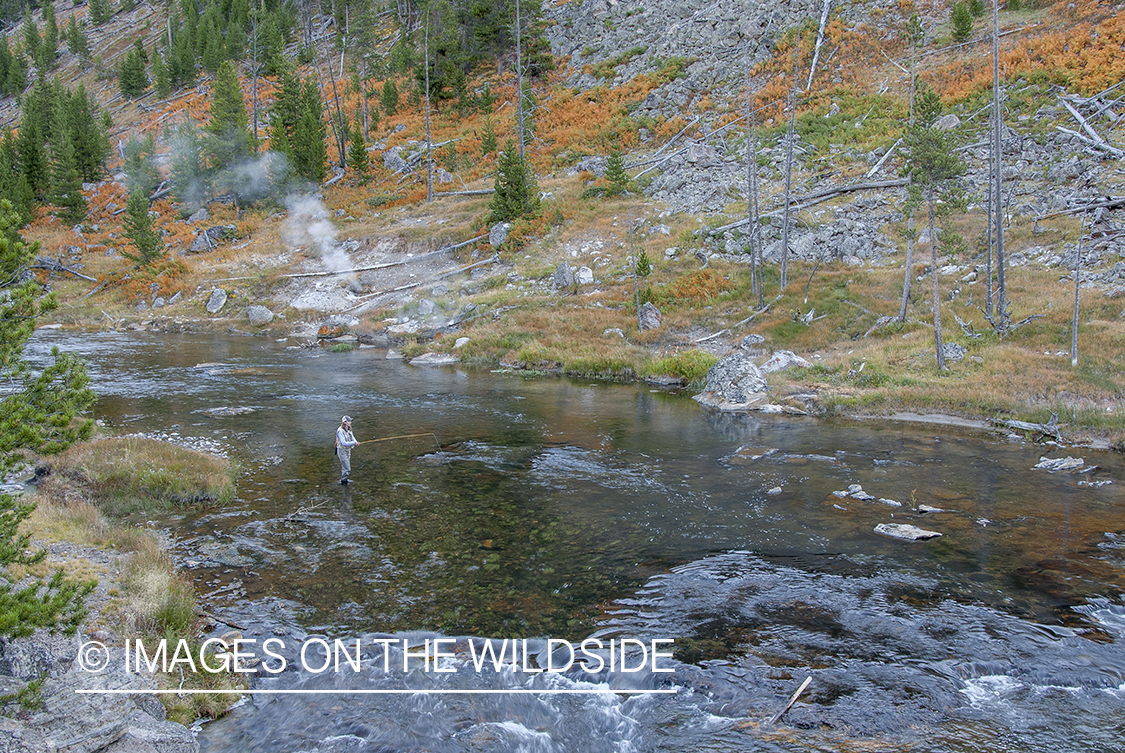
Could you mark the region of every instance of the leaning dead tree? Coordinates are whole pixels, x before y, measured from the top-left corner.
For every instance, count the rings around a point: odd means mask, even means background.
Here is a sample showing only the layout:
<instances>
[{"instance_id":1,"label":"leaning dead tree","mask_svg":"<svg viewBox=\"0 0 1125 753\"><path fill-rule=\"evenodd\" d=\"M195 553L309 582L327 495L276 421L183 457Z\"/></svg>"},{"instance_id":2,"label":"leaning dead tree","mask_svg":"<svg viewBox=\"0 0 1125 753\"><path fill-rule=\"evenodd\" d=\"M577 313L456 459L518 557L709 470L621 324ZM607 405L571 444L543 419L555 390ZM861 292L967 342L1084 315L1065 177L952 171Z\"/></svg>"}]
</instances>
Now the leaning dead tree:
<instances>
[{"instance_id":1,"label":"leaning dead tree","mask_svg":"<svg viewBox=\"0 0 1125 753\"><path fill-rule=\"evenodd\" d=\"M810 90L815 73L821 48L823 43L825 29L831 9L832 0L824 0L824 2L812 59L810 66L809 76L805 87L806 91Z\"/></svg>"}]
</instances>

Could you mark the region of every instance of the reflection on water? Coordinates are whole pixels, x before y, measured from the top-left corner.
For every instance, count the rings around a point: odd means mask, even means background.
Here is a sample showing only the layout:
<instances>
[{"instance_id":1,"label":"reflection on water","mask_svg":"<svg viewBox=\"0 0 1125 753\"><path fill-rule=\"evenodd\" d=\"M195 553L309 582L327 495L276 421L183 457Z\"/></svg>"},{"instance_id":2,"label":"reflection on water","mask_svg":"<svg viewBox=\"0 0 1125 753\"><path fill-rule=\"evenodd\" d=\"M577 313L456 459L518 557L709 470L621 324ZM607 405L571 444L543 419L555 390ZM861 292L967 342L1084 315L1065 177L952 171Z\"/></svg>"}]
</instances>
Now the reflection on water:
<instances>
[{"instance_id":1,"label":"reflection on water","mask_svg":"<svg viewBox=\"0 0 1125 753\"><path fill-rule=\"evenodd\" d=\"M52 344L86 356L101 397L96 411L115 432L161 432L220 445L246 468L235 505L168 516L178 555L212 603L252 624L335 635L423 630L452 635L582 638L594 631L676 638L683 692L674 699L584 700L586 707L456 703L427 711L443 744L394 724L358 737L403 749L604 750L790 750L797 741L733 721L768 717L806 672L816 677L809 696L791 712L790 724L812 731L804 742L836 749L850 736L912 741L927 750L1019 750L1044 739L1060 750L1097 750L1122 732L1125 663L1121 649L1125 579L1125 480L1119 456L1071 449L1048 452L1051 456L1080 455L1099 469L1078 475L1032 470L1042 449L948 430L765 416L709 415L685 397L630 387L538 380L460 369L418 370L373 349L340 354L295 349L253 338L51 333L34 341L40 355ZM267 716L309 721L303 700L248 706L208 735L230 738L212 749L240 750ZM331 437L344 412L361 439L431 432L435 435L360 446L353 454L353 485L339 487ZM881 522L909 523L944 534L939 539L911 544L878 536L871 529ZM344 703L336 722L430 704L401 698L389 706ZM604 749L570 744L591 736L613 741ZM509 729L518 705L536 722ZM873 499L840 496L856 483Z\"/></svg>"}]
</instances>

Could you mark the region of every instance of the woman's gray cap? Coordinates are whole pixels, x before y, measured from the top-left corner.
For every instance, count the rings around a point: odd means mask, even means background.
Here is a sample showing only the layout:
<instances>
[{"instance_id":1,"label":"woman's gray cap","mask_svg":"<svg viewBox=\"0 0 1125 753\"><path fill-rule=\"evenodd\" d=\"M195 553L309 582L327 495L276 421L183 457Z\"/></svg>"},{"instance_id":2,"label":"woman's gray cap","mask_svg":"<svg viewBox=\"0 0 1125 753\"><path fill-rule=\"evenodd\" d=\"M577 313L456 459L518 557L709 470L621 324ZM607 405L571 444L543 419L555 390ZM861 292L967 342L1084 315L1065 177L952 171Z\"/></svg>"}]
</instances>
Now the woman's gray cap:
<instances>
[{"instance_id":1,"label":"woman's gray cap","mask_svg":"<svg viewBox=\"0 0 1125 753\"><path fill-rule=\"evenodd\" d=\"M350 422L351 420L350 416L344 415L341 420L342 424L344 422Z\"/></svg>"}]
</instances>

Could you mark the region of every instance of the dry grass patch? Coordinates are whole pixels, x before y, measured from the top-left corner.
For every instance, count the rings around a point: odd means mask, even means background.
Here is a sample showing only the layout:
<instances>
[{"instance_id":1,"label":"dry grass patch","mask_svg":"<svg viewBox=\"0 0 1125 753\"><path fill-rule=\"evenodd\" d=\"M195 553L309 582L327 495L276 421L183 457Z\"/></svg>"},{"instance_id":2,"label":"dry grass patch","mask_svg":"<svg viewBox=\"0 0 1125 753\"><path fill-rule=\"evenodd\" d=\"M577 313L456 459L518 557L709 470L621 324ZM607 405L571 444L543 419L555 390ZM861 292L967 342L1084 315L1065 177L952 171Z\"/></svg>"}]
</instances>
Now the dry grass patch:
<instances>
[{"instance_id":1,"label":"dry grass patch","mask_svg":"<svg viewBox=\"0 0 1125 753\"><path fill-rule=\"evenodd\" d=\"M153 532L145 529L124 526L107 519L101 509L90 501L92 488L56 472L43 481L36 499L36 508L22 526L37 540L60 541L119 552L124 559L115 582L114 567L104 568L85 558L43 563L35 567L51 569L59 566L71 577L82 579L94 577L107 580L106 594L110 599L93 618L119 640L140 637L154 642L162 638L196 640L202 626L195 592L189 580L176 571L174 564ZM238 696L234 694L190 694L182 698L174 695L159 696L172 720L187 724L203 716L215 718L226 712ZM162 688L235 689L244 687L241 677L224 672L210 673L200 668L199 672L173 676L157 673L157 685Z\"/></svg>"},{"instance_id":2,"label":"dry grass patch","mask_svg":"<svg viewBox=\"0 0 1125 753\"><path fill-rule=\"evenodd\" d=\"M137 510L165 509L172 506L200 503L211 504L225 504L233 498L236 467L228 460L189 449L167 442L140 437L126 437L98 440L72 447L53 461L54 470L85 485L98 505L116 514L121 514Z\"/></svg>"}]
</instances>

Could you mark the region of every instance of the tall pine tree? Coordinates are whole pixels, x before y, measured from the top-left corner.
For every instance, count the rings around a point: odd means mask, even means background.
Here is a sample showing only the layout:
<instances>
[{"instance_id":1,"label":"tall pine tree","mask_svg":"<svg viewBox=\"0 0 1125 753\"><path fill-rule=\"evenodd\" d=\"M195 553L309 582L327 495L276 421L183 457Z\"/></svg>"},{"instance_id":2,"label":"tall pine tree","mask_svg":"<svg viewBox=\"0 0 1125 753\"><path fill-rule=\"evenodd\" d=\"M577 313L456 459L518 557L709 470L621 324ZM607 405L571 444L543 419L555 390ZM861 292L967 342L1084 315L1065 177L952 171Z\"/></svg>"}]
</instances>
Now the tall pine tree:
<instances>
[{"instance_id":1,"label":"tall pine tree","mask_svg":"<svg viewBox=\"0 0 1125 753\"><path fill-rule=\"evenodd\" d=\"M74 442L89 438L93 429L93 420L84 416L95 401L83 363L72 356L60 354L57 348L52 351L52 363L40 371L33 371L23 359L24 347L34 330L37 317L57 307L53 295L44 296L36 279L18 283L39 250L25 245L14 231L20 222L9 200L0 200L0 278L9 294L0 304L0 377L8 387L0 406L0 475L8 473L21 459L21 451L49 454L60 452ZM0 566L5 572L0 581L0 635L11 637L29 636L37 627L73 633L85 614L84 599L95 583L70 581L58 570L48 580L7 572L10 565L30 565L43 561L46 552L29 551L31 534L18 531L21 523L35 508L8 495L0 495Z\"/></svg>"},{"instance_id":2,"label":"tall pine tree","mask_svg":"<svg viewBox=\"0 0 1125 753\"><path fill-rule=\"evenodd\" d=\"M209 123L205 126L204 151L211 169L222 171L250 157L255 151L248 128L248 116L235 69L231 61L224 61L219 67L214 86Z\"/></svg>"}]
</instances>

